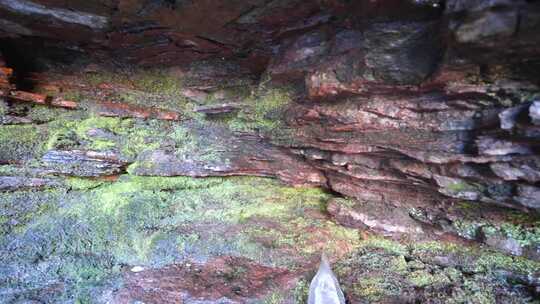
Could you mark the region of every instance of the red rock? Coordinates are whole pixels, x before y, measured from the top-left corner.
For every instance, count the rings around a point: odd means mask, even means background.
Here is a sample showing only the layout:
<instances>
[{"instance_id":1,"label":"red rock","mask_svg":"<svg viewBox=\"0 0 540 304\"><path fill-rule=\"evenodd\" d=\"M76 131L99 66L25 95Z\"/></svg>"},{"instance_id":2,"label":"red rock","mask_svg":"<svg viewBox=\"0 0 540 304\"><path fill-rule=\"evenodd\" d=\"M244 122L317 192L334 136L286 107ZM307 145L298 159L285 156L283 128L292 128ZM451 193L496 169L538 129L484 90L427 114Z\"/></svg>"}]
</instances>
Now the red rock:
<instances>
[{"instance_id":1,"label":"red rock","mask_svg":"<svg viewBox=\"0 0 540 304\"><path fill-rule=\"evenodd\" d=\"M20 91L11 91L9 97L10 100L12 100L20 102L28 102L42 105L46 105L47 103L47 96L45 95L37 94L28 92Z\"/></svg>"},{"instance_id":2,"label":"red rock","mask_svg":"<svg viewBox=\"0 0 540 304\"><path fill-rule=\"evenodd\" d=\"M13 73L13 69L5 67L0 66L0 79L3 78L7 78L11 77Z\"/></svg>"},{"instance_id":3,"label":"red rock","mask_svg":"<svg viewBox=\"0 0 540 304\"><path fill-rule=\"evenodd\" d=\"M50 105L55 107L59 107L73 109L77 108L78 104L76 102L62 99L57 97L58 98L54 98L51 102Z\"/></svg>"},{"instance_id":4,"label":"red rock","mask_svg":"<svg viewBox=\"0 0 540 304\"><path fill-rule=\"evenodd\" d=\"M176 121L180 119L180 114L170 111L159 111L155 112L155 117L156 119L165 120L169 120Z\"/></svg>"},{"instance_id":5,"label":"red rock","mask_svg":"<svg viewBox=\"0 0 540 304\"><path fill-rule=\"evenodd\" d=\"M212 161L198 161L196 153L180 156L161 150L151 151L138 157L139 165L132 169L132 174L147 176L190 176L197 177L220 176L237 176L241 175L254 176L275 177L290 185L297 186L320 186L326 184L326 179L322 172L310 165L302 161L302 159L290 153L285 149L281 149L263 142L257 137L238 136L221 134L222 138L215 139L205 145L204 149L211 149L215 151ZM216 138L215 132L220 132L207 128L203 133L196 136L206 136L210 138Z\"/></svg>"},{"instance_id":6,"label":"red rock","mask_svg":"<svg viewBox=\"0 0 540 304\"><path fill-rule=\"evenodd\" d=\"M227 303L246 303L261 299L273 291L276 285L284 290L292 288L297 280L294 274L285 269L262 266L244 258L228 257L220 257L209 261L205 264L195 263L186 263L179 265L172 265L161 268L125 273L125 283L122 288L114 293L112 303L119 304L125 304L140 301L146 303L181 303L198 300L213 301L222 301L226 299Z\"/></svg>"}]
</instances>

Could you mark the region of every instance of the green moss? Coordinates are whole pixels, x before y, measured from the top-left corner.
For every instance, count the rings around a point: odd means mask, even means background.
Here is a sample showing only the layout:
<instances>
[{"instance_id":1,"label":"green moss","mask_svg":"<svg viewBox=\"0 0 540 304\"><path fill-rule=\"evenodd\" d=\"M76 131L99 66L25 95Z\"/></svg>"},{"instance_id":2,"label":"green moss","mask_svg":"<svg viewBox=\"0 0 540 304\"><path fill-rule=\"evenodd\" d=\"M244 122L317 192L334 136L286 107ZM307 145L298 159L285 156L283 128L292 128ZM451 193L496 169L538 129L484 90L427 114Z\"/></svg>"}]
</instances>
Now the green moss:
<instances>
[{"instance_id":1,"label":"green moss","mask_svg":"<svg viewBox=\"0 0 540 304\"><path fill-rule=\"evenodd\" d=\"M406 246L394 241L379 237L371 237L361 242L360 248L363 248L363 250L382 249L388 252L392 253L396 255L404 255L408 252Z\"/></svg>"},{"instance_id":2,"label":"green moss","mask_svg":"<svg viewBox=\"0 0 540 304\"><path fill-rule=\"evenodd\" d=\"M283 295L280 291L275 291L273 292L272 292L263 299L261 304L279 304L283 303L285 299Z\"/></svg>"},{"instance_id":3,"label":"green moss","mask_svg":"<svg viewBox=\"0 0 540 304\"><path fill-rule=\"evenodd\" d=\"M77 134L72 130L76 127L76 122L74 121L57 120L52 122L48 124L49 130L49 135L47 139L46 148L47 150L60 149L78 146Z\"/></svg>"},{"instance_id":4,"label":"green moss","mask_svg":"<svg viewBox=\"0 0 540 304\"><path fill-rule=\"evenodd\" d=\"M489 272L504 269L513 271L517 273L528 274L533 273L536 269L540 269L540 263L534 261L519 257L515 257L509 256L498 252L485 251L481 252L474 252L477 258L475 266L476 266L476 270ZM470 253L466 251L466 254Z\"/></svg>"},{"instance_id":5,"label":"green moss","mask_svg":"<svg viewBox=\"0 0 540 304\"><path fill-rule=\"evenodd\" d=\"M414 287L423 287L437 285L443 285L451 283L450 279L443 273L434 273L434 274L424 270L420 270L412 272L408 275L408 279Z\"/></svg>"},{"instance_id":6,"label":"green moss","mask_svg":"<svg viewBox=\"0 0 540 304\"><path fill-rule=\"evenodd\" d=\"M38 158L44 151L45 144L43 138L47 131L37 126L29 126L10 125L6 126L0 126L0 162L16 162L33 158Z\"/></svg>"},{"instance_id":7,"label":"green moss","mask_svg":"<svg viewBox=\"0 0 540 304\"><path fill-rule=\"evenodd\" d=\"M76 102L79 103L83 101L85 97L83 93L83 92L75 90L68 90L62 94L63 99Z\"/></svg>"},{"instance_id":8,"label":"green moss","mask_svg":"<svg viewBox=\"0 0 540 304\"><path fill-rule=\"evenodd\" d=\"M479 222L474 222L467 221L457 220L453 222L452 221L452 225L458 235L462 237L470 240L474 240L478 239L479 228L482 227L483 223Z\"/></svg>"},{"instance_id":9,"label":"green moss","mask_svg":"<svg viewBox=\"0 0 540 304\"><path fill-rule=\"evenodd\" d=\"M25 168L17 167L19 166L9 165L0 165L0 175L8 176L23 175L24 175L24 172Z\"/></svg>"},{"instance_id":10,"label":"green moss","mask_svg":"<svg viewBox=\"0 0 540 304\"><path fill-rule=\"evenodd\" d=\"M182 79L173 76L164 72L160 69L151 69L149 70L144 70L134 74L132 78L133 83L135 87L143 91L151 93L169 96L178 96L182 89Z\"/></svg>"},{"instance_id":11,"label":"green moss","mask_svg":"<svg viewBox=\"0 0 540 304\"><path fill-rule=\"evenodd\" d=\"M8 107L6 103L3 99L0 99L0 118L8 113L9 108Z\"/></svg>"},{"instance_id":12,"label":"green moss","mask_svg":"<svg viewBox=\"0 0 540 304\"><path fill-rule=\"evenodd\" d=\"M175 153L177 157L184 159L191 159L199 162L203 162L210 165L214 164L218 164L221 166L228 166L228 160L221 157L222 154L217 151L220 147L220 138L216 138L215 134L207 133L205 134L204 130L190 129L180 125L176 125L173 130L170 137L175 141Z\"/></svg>"},{"instance_id":13,"label":"green moss","mask_svg":"<svg viewBox=\"0 0 540 304\"><path fill-rule=\"evenodd\" d=\"M293 303L298 304L307 303L309 292L309 285L310 285L308 281L304 279L300 279L293 290Z\"/></svg>"},{"instance_id":14,"label":"green moss","mask_svg":"<svg viewBox=\"0 0 540 304\"><path fill-rule=\"evenodd\" d=\"M478 187L474 185L463 182L456 182L447 186L447 189L451 191L456 193L461 192L474 191L474 192L478 191Z\"/></svg>"},{"instance_id":15,"label":"green moss","mask_svg":"<svg viewBox=\"0 0 540 304\"><path fill-rule=\"evenodd\" d=\"M401 289L397 283L393 279L382 276L378 277L364 278L358 283L353 286L353 293L358 296L370 302L378 302L384 298L399 295L401 291Z\"/></svg>"},{"instance_id":16,"label":"green moss","mask_svg":"<svg viewBox=\"0 0 540 304\"><path fill-rule=\"evenodd\" d=\"M527 274L531 273L536 269L540 269L540 263L523 258L506 255L502 253L490 250L472 247L460 246L452 243L426 242L415 245L413 250L416 254L428 256L431 255L451 255L458 261L471 261L467 264L472 267L471 269L478 272L490 272L504 269L518 273Z\"/></svg>"},{"instance_id":17,"label":"green moss","mask_svg":"<svg viewBox=\"0 0 540 304\"><path fill-rule=\"evenodd\" d=\"M111 131L117 133L119 133L129 126L130 121L128 120L124 121L118 118L108 117L93 116L86 119L76 123L75 131L78 136L85 139L88 139L88 134L87 134L90 129L103 129Z\"/></svg>"},{"instance_id":18,"label":"green moss","mask_svg":"<svg viewBox=\"0 0 540 304\"><path fill-rule=\"evenodd\" d=\"M283 89L277 89L261 90L249 98L246 102L246 108L239 112L237 117L233 119L229 122L229 126L233 131L248 132L260 131L265 132L271 132L281 127L282 127L282 115L286 105L291 104L291 93L285 88Z\"/></svg>"},{"instance_id":19,"label":"green moss","mask_svg":"<svg viewBox=\"0 0 540 304\"><path fill-rule=\"evenodd\" d=\"M402 244L389 240L383 241L376 239L367 239L365 245L361 245L357 251L334 266L345 292L354 299L360 299L370 302L418 302L431 301L445 303L462 303L472 301L476 303L495 303L494 299L503 302L521 299L515 303L531 303L527 293L514 288L508 280L507 273L523 278L529 277L540 267L540 263L508 256L480 248L442 242L426 242ZM394 250L401 247L403 250Z\"/></svg>"},{"instance_id":20,"label":"green moss","mask_svg":"<svg viewBox=\"0 0 540 304\"><path fill-rule=\"evenodd\" d=\"M109 84L113 83L117 85L129 85L130 83L128 76L124 72L118 71L114 71L102 70L95 73L85 73L83 76L85 82L93 86L98 86L105 83Z\"/></svg>"},{"instance_id":21,"label":"green moss","mask_svg":"<svg viewBox=\"0 0 540 304\"><path fill-rule=\"evenodd\" d=\"M99 151L112 150L119 151L124 158L129 159L133 159L140 153L146 150L159 148L169 134L170 122L152 120L148 121L107 117L91 116L81 120L60 120L52 122L48 126L52 132L47 141L47 149L70 149L79 148ZM103 135L96 135L89 132L92 130L101 130Z\"/></svg>"},{"instance_id":22,"label":"green moss","mask_svg":"<svg viewBox=\"0 0 540 304\"><path fill-rule=\"evenodd\" d=\"M192 112L195 105L189 100L183 96L183 90L182 79L171 75L159 69L140 69L131 71L129 75L120 72L121 78L126 78L122 80L123 87L116 87L110 99L139 106L181 112L184 117L197 118L197 113Z\"/></svg>"},{"instance_id":23,"label":"green moss","mask_svg":"<svg viewBox=\"0 0 540 304\"><path fill-rule=\"evenodd\" d=\"M318 189L298 188L289 188L273 180L260 178L211 178L199 179L184 177L142 177L126 175L113 183L71 178L66 181L66 190L56 193L54 198L45 196L45 192L35 193L44 202L53 201L58 207L32 213L31 219L0 241L1 253L7 262L21 269L33 269L29 266L37 259L44 259L49 268L33 277L27 275L20 277L18 273L2 273L15 286L36 286L37 282L62 281L68 289L65 296L72 297L80 295L81 299L105 282L116 278L122 265L136 265L159 267L189 258L198 261L204 261L211 257L229 255L246 257L265 265L285 267L293 269L311 255L318 255L324 247L330 252L341 252L358 241L356 230L341 227L329 221L307 215L319 211L328 195ZM269 225L272 229L251 229L258 226ZM232 281L239 274L230 273Z\"/></svg>"},{"instance_id":24,"label":"green moss","mask_svg":"<svg viewBox=\"0 0 540 304\"><path fill-rule=\"evenodd\" d=\"M531 245L536 246L540 245L540 226L533 224L528 227L522 225L505 222L500 225L500 230L502 234L515 240L522 246L527 246Z\"/></svg>"},{"instance_id":25,"label":"green moss","mask_svg":"<svg viewBox=\"0 0 540 304\"><path fill-rule=\"evenodd\" d=\"M37 105L30 107L26 116L27 117L36 122L48 122L64 117L68 115L70 110L59 108L55 108L47 106Z\"/></svg>"},{"instance_id":26,"label":"green moss","mask_svg":"<svg viewBox=\"0 0 540 304\"><path fill-rule=\"evenodd\" d=\"M0 226L0 237L12 231L16 231L25 227L25 225L34 219L55 209L59 199L63 195L63 190L50 189L45 191L21 191L0 193L0 217L2 218Z\"/></svg>"},{"instance_id":27,"label":"green moss","mask_svg":"<svg viewBox=\"0 0 540 304\"><path fill-rule=\"evenodd\" d=\"M540 243L540 228L536 224L539 220L529 215L521 215L517 218L513 215L503 217L494 219L486 218L479 218L480 213L473 213L471 214L465 213L465 216L452 222L452 227L458 235L467 239L476 240L480 239L479 231L485 236L489 236L498 235L512 239L518 242L520 246L535 246Z\"/></svg>"},{"instance_id":28,"label":"green moss","mask_svg":"<svg viewBox=\"0 0 540 304\"><path fill-rule=\"evenodd\" d=\"M166 140L168 134L169 122L157 121L138 121L128 120L123 130L120 134L124 136L120 143L121 148L120 149L121 153L127 157L132 159L142 152L148 150L153 150L159 148L162 142Z\"/></svg>"}]
</instances>

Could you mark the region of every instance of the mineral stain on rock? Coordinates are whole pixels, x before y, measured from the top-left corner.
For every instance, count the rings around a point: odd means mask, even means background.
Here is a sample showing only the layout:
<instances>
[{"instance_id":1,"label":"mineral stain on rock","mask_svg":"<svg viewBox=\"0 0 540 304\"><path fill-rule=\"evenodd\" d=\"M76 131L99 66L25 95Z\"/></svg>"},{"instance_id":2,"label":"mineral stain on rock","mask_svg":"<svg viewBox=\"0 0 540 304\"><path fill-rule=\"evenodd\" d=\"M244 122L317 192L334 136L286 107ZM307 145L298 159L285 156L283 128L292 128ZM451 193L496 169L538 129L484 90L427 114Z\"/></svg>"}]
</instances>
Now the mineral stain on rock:
<instances>
[{"instance_id":1,"label":"mineral stain on rock","mask_svg":"<svg viewBox=\"0 0 540 304\"><path fill-rule=\"evenodd\" d=\"M540 41L536 31L540 25L540 5L535 1L388 0L164 1L104 1L0 0L0 303L327 303L536 303L540 293L540 101ZM319 258L326 251L332 267Z\"/></svg>"}]
</instances>

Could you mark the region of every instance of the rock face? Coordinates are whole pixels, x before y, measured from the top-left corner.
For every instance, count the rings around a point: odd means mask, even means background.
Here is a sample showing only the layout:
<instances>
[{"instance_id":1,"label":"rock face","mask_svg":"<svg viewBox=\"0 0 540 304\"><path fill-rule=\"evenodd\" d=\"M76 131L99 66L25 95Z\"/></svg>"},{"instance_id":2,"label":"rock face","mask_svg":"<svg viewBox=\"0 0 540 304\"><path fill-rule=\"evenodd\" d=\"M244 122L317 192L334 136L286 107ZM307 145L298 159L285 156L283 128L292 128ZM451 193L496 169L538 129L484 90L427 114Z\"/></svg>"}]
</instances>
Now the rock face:
<instances>
[{"instance_id":1,"label":"rock face","mask_svg":"<svg viewBox=\"0 0 540 304\"><path fill-rule=\"evenodd\" d=\"M540 5L537 1L337 0L159 1L112 1L0 0L0 293L9 303L18 301L106 303L306 303L308 282L314 276L320 251L327 250L348 303L485 302L531 303L540 292L538 273L540 257L540 37Z\"/></svg>"}]
</instances>

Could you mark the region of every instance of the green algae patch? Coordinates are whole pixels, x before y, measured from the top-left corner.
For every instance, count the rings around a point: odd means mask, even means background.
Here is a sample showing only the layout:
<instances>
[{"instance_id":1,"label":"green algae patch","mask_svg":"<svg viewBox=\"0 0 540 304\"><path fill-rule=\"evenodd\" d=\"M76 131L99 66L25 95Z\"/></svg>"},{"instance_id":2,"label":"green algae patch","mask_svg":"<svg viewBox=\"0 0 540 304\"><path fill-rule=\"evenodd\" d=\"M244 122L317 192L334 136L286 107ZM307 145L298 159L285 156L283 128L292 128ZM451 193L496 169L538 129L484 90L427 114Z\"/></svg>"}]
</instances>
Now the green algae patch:
<instances>
[{"instance_id":1,"label":"green algae patch","mask_svg":"<svg viewBox=\"0 0 540 304\"><path fill-rule=\"evenodd\" d=\"M234 131L245 132L254 132L259 131L265 133L270 133L283 126L283 113L286 108L292 101L292 92L285 88L275 88L271 89L261 89L244 101L246 105L237 115L237 116L228 122L229 127Z\"/></svg>"},{"instance_id":2,"label":"green algae patch","mask_svg":"<svg viewBox=\"0 0 540 304\"><path fill-rule=\"evenodd\" d=\"M73 114L72 110L65 109L61 108L56 108L47 106L39 105L35 105L30 107L26 116L28 118L32 120L33 122L40 123L53 121L60 118L67 117Z\"/></svg>"},{"instance_id":3,"label":"green algae patch","mask_svg":"<svg viewBox=\"0 0 540 304\"><path fill-rule=\"evenodd\" d=\"M101 151L115 151L120 153L122 157L129 159L133 159L140 153L146 150L159 148L162 142L166 141L171 128L171 123L166 121L126 119L109 117L91 116L78 120L59 120L51 122L47 126L50 131L46 146L48 150L57 149L62 150L79 149Z\"/></svg>"},{"instance_id":4,"label":"green algae patch","mask_svg":"<svg viewBox=\"0 0 540 304\"><path fill-rule=\"evenodd\" d=\"M175 125L169 137L174 141L175 155L182 159L192 159L201 162L212 164L217 163L225 166L228 165L228 160L221 157L221 153L217 150L223 149L221 147L223 139L210 131L210 126L208 129L203 125L197 124L190 128L179 125Z\"/></svg>"},{"instance_id":5,"label":"green algae patch","mask_svg":"<svg viewBox=\"0 0 540 304\"><path fill-rule=\"evenodd\" d=\"M410 216L421 222L437 226L442 230L459 236L466 239L483 243L499 251L517 256L522 256L534 259L538 259L538 252L537 248L540 243L540 218L538 214L532 213L525 213L492 206L485 206L469 202L461 202L454 205L447 210L434 212L420 209L414 209L409 210ZM437 222L432 219L443 218L447 219L446 224L440 224L444 221Z\"/></svg>"},{"instance_id":6,"label":"green algae patch","mask_svg":"<svg viewBox=\"0 0 540 304\"><path fill-rule=\"evenodd\" d=\"M534 286L540 263L520 258L513 257L486 249L439 241L414 243L401 243L376 237L365 239L356 251L335 265L335 270L346 294L352 299L360 299L366 303L397 302L401 303L433 301L439 303L462 303L471 301L479 303L534 303L535 295L527 288L522 288L523 285Z\"/></svg>"},{"instance_id":7,"label":"green algae patch","mask_svg":"<svg viewBox=\"0 0 540 304\"><path fill-rule=\"evenodd\" d=\"M6 126L0 126L0 162L17 162L38 157L44 152L44 141L43 139L46 135L46 130L37 126L4 125Z\"/></svg>"},{"instance_id":8,"label":"green algae patch","mask_svg":"<svg viewBox=\"0 0 540 304\"><path fill-rule=\"evenodd\" d=\"M178 78L166 73L159 69L151 69L147 70L144 70L140 72L133 75L132 80L133 84L136 88L146 92L157 94L161 94L167 96L178 96L181 92L183 85L182 79Z\"/></svg>"},{"instance_id":9,"label":"green algae patch","mask_svg":"<svg viewBox=\"0 0 540 304\"><path fill-rule=\"evenodd\" d=\"M342 255L351 250L359 237L355 230L337 226L320 213L329 195L318 189L304 188L291 188L271 179L242 177L232 178L146 177L123 175L115 182L73 178L67 178L64 188L54 193L42 191L30 193L44 208L35 207L20 215L28 217L16 227L0 235L0 256L10 267L0 269L1 275L12 289L37 290L46 288L42 282L56 282L63 287L58 294L51 295L51 299L87 299L119 283L121 267L138 265L148 267L158 267L188 260L203 262L217 256L229 255L249 258L264 265L298 268L326 248L330 254ZM5 196L6 209L15 209L11 202L24 199ZM38 273L33 271L37 260L43 269ZM25 298L26 293L16 294L12 297Z\"/></svg>"},{"instance_id":10,"label":"green algae patch","mask_svg":"<svg viewBox=\"0 0 540 304\"><path fill-rule=\"evenodd\" d=\"M30 190L26 191L4 192L0 192L0 238L4 235L20 229L24 229L25 225L41 215L49 213L55 209L59 200L64 192L61 190L54 190L39 191L34 191Z\"/></svg>"},{"instance_id":11,"label":"green algae patch","mask_svg":"<svg viewBox=\"0 0 540 304\"><path fill-rule=\"evenodd\" d=\"M190 101L182 95L183 91L183 79L170 74L160 69L135 69L130 71L104 71L86 76L85 82L94 87L98 86L104 83L114 83L115 87L111 90L109 98L111 100L144 107L153 107L166 110L179 111L188 116L191 114L192 105Z\"/></svg>"},{"instance_id":12,"label":"green algae patch","mask_svg":"<svg viewBox=\"0 0 540 304\"><path fill-rule=\"evenodd\" d=\"M9 109L8 105L7 104L4 100L5 99L0 99L0 118L8 113Z\"/></svg>"}]
</instances>

